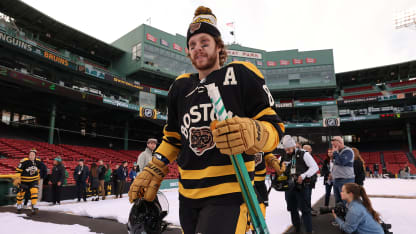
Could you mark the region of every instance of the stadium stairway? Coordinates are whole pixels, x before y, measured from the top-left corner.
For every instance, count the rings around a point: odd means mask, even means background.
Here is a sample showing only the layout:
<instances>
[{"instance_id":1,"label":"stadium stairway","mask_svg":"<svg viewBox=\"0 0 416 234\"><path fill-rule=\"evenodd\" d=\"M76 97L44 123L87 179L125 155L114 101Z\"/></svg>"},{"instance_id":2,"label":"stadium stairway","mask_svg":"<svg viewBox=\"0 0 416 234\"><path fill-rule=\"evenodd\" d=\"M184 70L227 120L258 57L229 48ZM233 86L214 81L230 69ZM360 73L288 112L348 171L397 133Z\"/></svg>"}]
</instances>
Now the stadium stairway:
<instances>
[{"instance_id":1,"label":"stadium stairway","mask_svg":"<svg viewBox=\"0 0 416 234\"><path fill-rule=\"evenodd\" d=\"M382 152L380 152L380 159L382 166L382 168L386 168L386 165L384 157L384 153Z\"/></svg>"},{"instance_id":2,"label":"stadium stairway","mask_svg":"<svg viewBox=\"0 0 416 234\"><path fill-rule=\"evenodd\" d=\"M413 152L408 152L407 154L406 152L407 159L408 157L409 162L415 166L416 166L416 159L412 153Z\"/></svg>"}]
</instances>

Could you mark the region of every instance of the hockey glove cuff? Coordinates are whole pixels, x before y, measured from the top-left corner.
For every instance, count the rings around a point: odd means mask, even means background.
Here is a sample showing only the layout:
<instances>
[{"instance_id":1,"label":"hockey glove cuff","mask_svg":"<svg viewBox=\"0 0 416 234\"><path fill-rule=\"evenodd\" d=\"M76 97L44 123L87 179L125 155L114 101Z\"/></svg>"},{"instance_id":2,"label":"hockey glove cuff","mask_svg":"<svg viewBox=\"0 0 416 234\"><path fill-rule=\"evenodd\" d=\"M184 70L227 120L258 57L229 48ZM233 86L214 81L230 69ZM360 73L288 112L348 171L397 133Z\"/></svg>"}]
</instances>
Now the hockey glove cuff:
<instances>
[{"instance_id":1,"label":"hockey glove cuff","mask_svg":"<svg viewBox=\"0 0 416 234\"><path fill-rule=\"evenodd\" d=\"M233 117L233 118L222 121L217 122L215 121L211 123L211 128L214 142L216 143L216 147L219 149L222 154L231 155L239 154L245 152L246 154L253 155L258 152L263 151L263 148L267 142L269 134L265 126L259 121L248 118Z\"/></svg>"},{"instance_id":2,"label":"hockey glove cuff","mask_svg":"<svg viewBox=\"0 0 416 234\"><path fill-rule=\"evenodd\" d=\"M132 203L139 198L143 198L148 201L152 201L155 199L157 192L164 177L168 172L168 165L156 158L152 158L152 161L148 163L148 165L144 168L142 172L140 172L131 185L128 193L129 197L129 201Z\"/></svg>"}]
</instances>

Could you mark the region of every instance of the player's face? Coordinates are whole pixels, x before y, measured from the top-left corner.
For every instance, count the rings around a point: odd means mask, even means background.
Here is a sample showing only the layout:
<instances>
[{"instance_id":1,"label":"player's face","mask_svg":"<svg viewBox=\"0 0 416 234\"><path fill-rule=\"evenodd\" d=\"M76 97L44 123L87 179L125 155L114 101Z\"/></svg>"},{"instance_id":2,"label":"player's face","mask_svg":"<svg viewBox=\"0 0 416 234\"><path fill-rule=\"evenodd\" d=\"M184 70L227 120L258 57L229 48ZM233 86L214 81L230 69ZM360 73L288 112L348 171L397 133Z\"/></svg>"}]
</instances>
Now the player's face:
<instances>
[{"instance_id":1,"label":"player's face","mask_svg":"<svg viewBox=\"0 0 416 234\"><path fill-rule=\"evenodd\" d=\"M36 155L34 152L30 152L29 155L29 159L32 161L35 159Z\"/></svg>"},{"instance_id":2,"label":"player's face","mask_svg":"<svg viewBox=\"0 0 416 234\"><path fill-rule=\"evenodd\" d=\"M219 66L219 55L220 49L218 48L214 39L211 35L204 33L200 33L191 37L189 41L189 48L188 52L192 63L194 67L198 70L208 70L212 68L218 64Z\"/></svg>"}]
</instances>

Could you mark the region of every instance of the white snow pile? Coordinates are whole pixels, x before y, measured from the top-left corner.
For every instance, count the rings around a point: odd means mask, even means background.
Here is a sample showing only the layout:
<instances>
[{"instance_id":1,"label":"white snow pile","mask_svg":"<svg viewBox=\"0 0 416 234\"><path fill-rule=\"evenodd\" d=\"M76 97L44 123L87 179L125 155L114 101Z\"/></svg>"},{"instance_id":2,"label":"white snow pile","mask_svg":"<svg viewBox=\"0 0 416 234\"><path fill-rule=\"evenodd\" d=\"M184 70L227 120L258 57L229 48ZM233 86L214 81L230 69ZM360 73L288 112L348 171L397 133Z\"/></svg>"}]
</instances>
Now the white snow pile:
<instances>
[{"instance_id":1,"label":"white snow pile","mask_svg":"<svg viewBox=\"0 0 416 234\"><path fill-rule=\"evenodd\" d=\"M63 201L61 205L57 206L50 206L45 202L41 202L38 207L42 210L57 211L77 215L81 215L96 218L103 218L114 219L121 223L127 223L129 213L131 206L126 195L123 199L114 199L114 196L109 196L107 200L95 202L90 201L86 202L77 202L74 200ZM404 234L410 233L413 227L414 217L416 217L416 199L371 198L370 198L376 211L382 215L383 220L393 225L391 231ZM370 195L393 195L416 196L416 180L388 179L367 179L364 186ZM290 215L286 208L286 204L283 192L279 192L272 190L269 196L269 206L266 212L266 221L271 233L283 233L291 224ZM22 232L17 233L24 233L27 222L32 222L39 226L30 230L42 230L42 234L47 234L50 229L52 233L90 233L88 228L78 225L60 225L49 223L43 223L26 220L19 216L9 213L0 213L0 219L4 223L12 223L13 232L16 233L16 228L21 228ZM179 220L179 208L178 193L177 189L162 190L169 202L169 213L165 220L176 225L180 225ZM312 194L312 204L316 203L325 193L325 189L322 179L320 177Z\"/></svg>"}]
</instances>

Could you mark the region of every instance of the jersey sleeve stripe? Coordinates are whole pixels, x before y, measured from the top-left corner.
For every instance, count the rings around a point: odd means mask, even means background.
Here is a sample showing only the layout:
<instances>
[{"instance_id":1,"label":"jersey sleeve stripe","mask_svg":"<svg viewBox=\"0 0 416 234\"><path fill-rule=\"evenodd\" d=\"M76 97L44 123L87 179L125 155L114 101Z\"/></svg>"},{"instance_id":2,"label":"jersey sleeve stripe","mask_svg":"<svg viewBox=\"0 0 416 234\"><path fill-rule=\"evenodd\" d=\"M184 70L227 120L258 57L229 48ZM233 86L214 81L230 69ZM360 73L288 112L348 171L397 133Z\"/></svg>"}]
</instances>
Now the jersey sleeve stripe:
<instances>
[{"instance_id":1,"label":"jersey sleeve stripe","mask_svg":"<svg viewBox=\"0 0 416 234\"><path fill-rule=\"evenodd\" d=\"M264 76L262 74L255 65L249 62L238 61L235 61L230 63L231 64L239 64L243 65L248 69L253 72L260 78L264 79Z\"/></svg>"},{"instance_id":2,"label":"jersey sleeve stripe","mask_svg":"<svg viewBox=\"0 0 416 234\"><path fill-rule=\"evenodd\" d=\"M266 115L273 115L271 116L277 115L276 112L270 107L268 107L264 109L251 119L258 120L262 117Z\"/></svg>"},{"instance_id":3,"label":"jersey sleeve stripe","mask_svg":"<svg viewBox=\"0 0 416 234\"><path fill-rule=\"evenodd\" d=\"M218 185L213 186L204 188L192 189L185 189L181 183L179 181L179 193L183 196L190 199L199 199L209 197L222 195L232 193L240 193L241 191L240 187L238 182L223 183Z\"/></svg>"},{"instance_id":4,"label":"jersey sleeve stripe","mask_svg":"<svg viewBox=\"0 0 416 234\"><path fill-rule=\"evenodd\" d=\"M156 150L155 153L156 153L160 154L166 158L171 162L175 160L176 160L177 157L180 151L180 146L173 144L163 139L162 143L159 146Z\"/></svg>"},{"instance_id":5,"label":"jersey sleeve stripe","mask_svg":"<svg viewBox=\"0 0 416 234\"><path fill-rule=\"evenodd\" d=\"M182 79L183 78L189 78L191 75L191 73L186 73L184 74L183 74L177 77L176 80Z\"/></svg>"},{"instance_id":6,"label":"jersey sleeve stripe","mask_svg":"<svg viewBox=\"0 0 416 234\"><path fill-rule=\"evenodd\" d=\"M181 135L179 133L172 131L170 131L166 130L166 129L168 125L165 125L164 130L163 128L163 132L164 136L169 137L175 138L176 139L180 141L181 139Z\"/></svg>"},{"instance_id":7,"label":"jersey sleeve stripe","mask_svg":"<svg viewBox=\"0 0 416 234\"><path fill-rule=\"evenodd\" d=\"M260 182L265 181L266 176L258 176L256 175L254 179L255 182Z\"/></svg>"},{"instance_id":8,"label":"jersey sleeve stripe","mask_svg":"<svg viewBox=\"0 0 416 234\"><path fill-rule=\"evenodd\" d=\"M185 170L178 166L182 181L183 180L188 180L186 179L193 180L202 179L210 177L215 177L231 175L235 175L235 171L233 166L231 165L225 165L221 166L211 166L204 168L206 169L194 170ZM250 162L245 162L246 167L248 171L249 172L250 172L254 171L255 167L254 161L248 161Z\"/></svg>"}]
</instances>

